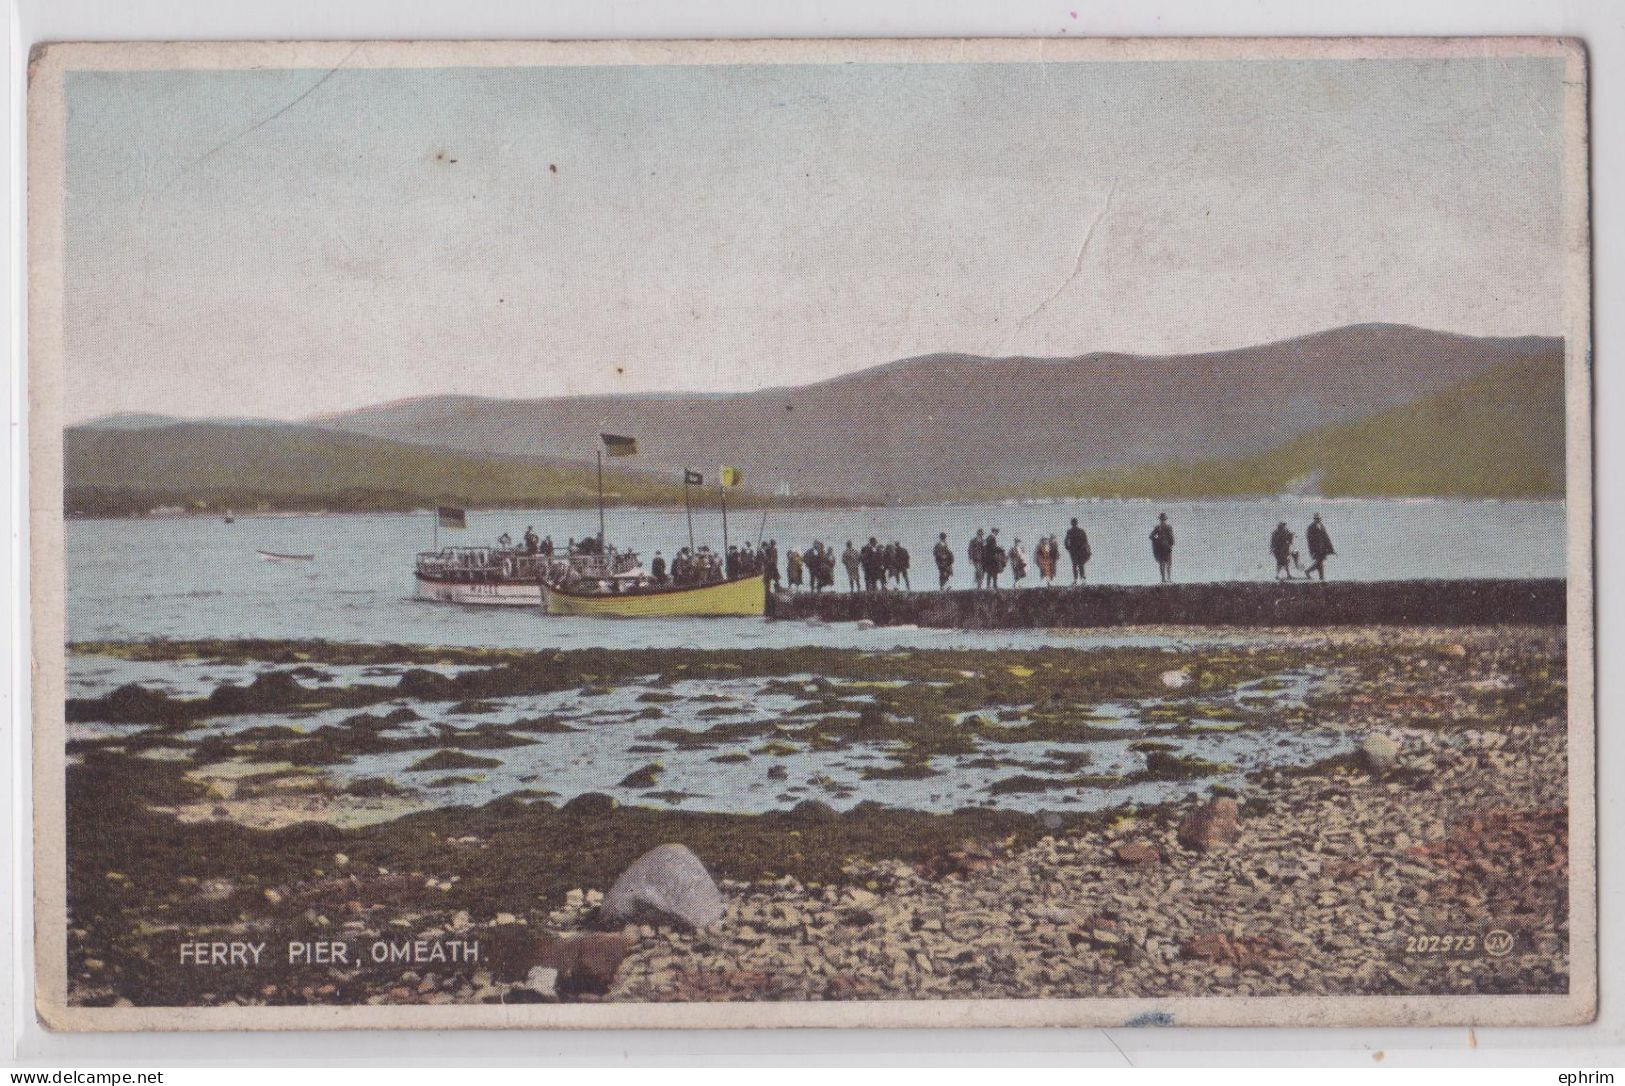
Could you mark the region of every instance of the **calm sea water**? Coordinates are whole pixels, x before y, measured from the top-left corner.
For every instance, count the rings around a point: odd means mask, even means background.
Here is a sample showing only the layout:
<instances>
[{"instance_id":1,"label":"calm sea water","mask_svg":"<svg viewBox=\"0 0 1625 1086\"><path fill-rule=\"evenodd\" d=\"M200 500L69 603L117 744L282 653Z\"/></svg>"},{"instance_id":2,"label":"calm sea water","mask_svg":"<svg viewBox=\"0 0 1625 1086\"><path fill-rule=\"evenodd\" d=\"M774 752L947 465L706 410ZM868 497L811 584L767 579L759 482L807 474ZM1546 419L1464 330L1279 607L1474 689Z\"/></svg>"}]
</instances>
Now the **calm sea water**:
<instances>
[{"instance_id":1,"label":"calm sea water","mask_svg":"<svg viewBox=\"0 0 1625 1086\"><path fill-rule=\"evenodd\" d=\"M967 632L899 629L859 631L852 627L728 618L684 623L551 618L528 609L456 607L413 600L413 554L431 546L432 518L425 513L310 517L244 517L229 526L217 518L73 521L67 525L69 637L75 640L149 638L297 638L512 647L656 646L745 647L809 644L1012 647L1058 643L1049 631ZM1048 504L778 511L730 513L730 540L776 538L783 549L821 539L838 550L849 540L901 540L912 552L915 589L936 587L930 548L939 531L946 531L956 554L956 587L971 585L964 545L977 528L998 527L1003 540L1021 539L1029 553L1040 534L1063 533L1073 515L1088 529L1092 546L1091 583L1146 584L1157 579L1147 537L1158 512L1167 511L1176 531L1175 576L1180 581L1263 580L1273 575L1266 537L1281 519L1300 535L1314 512L1322 512L1339 553L1327 564L1331 578L1355 580L1559 576L1565 573L1565 508L1562 502L1327 500L1273 499L1156 504L1142 501L1098 501ZM471 511L467 531L441 531L441 544L490 544L505 531L517 539L529 524L560 543L597 532L596 510ZM610 509L607 530L612 541L651 557L658 548L669 556L689 538L683 510ZM723 530L716 509L695 510L695 541L720 547ZM314 562L276 564L258 560L256 549L316 555ZM1138 635L1090 634L1090 643L1138 643ZM1059 584L1069 580L1064 552ZM1035 565L1025 584L1037 584Z\"/></svg>"}]
</instances>

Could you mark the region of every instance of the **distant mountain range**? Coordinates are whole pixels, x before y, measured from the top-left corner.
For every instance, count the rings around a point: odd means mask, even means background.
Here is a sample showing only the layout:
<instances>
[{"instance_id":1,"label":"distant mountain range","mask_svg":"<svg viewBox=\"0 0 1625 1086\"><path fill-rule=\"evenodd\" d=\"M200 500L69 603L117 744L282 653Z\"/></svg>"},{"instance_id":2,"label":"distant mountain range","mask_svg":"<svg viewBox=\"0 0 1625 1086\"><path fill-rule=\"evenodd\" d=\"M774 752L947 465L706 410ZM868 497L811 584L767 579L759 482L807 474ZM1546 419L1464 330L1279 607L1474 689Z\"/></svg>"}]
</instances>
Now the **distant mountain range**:
<instances>
[{"instance_id":1,"label":"distant mountain range","mask_svg":"<svg viewBox=\"0 0 1625 1086\"><path fill-rule=\"evenodd\" d=\"M1539 359L1561 370L1562 342L1554 338L1472 338L1405 326L1360 325L1250 348L1194 355L1152 356L1100 353L1068 358L992 358L946 353L906 359L814 384L724 396L580 397L513 401L437 395L310 420L328 428L487 453L520 453L578 459L589 455L601 430L635 435L647 462L672 466L738 463L758 485L879 500L907 500L949 492L1009 487L1082 471L1260 453L1321 427L1354 421L1408 403L1509 363Z\"/></svg>"},{"instance_id":2,"label":"distant mountain range","mask_svg":"<svg viewBox=\"0 0 1625 1086\"><path fill-rule=\"evenodd\" d=\"M385 440L297 424L180 422L151 418L141 425L89 425L71 428L65 433L65 499L68 512L119 517L171 506L193 511L254 510L364 511L413 509L443 503L477 507L593 506L597 501L595 466L520 457L499 457ZM683 501L680 482L605 468L605 495L616 504L669 504Z\"/></svg>"},{"instance_id":3,"label":"distant mountain range","mask_svg":"<svg viewBox=\"0 0 1625 1086\"><path fill-rule=\"evenodd\" d=\"M177 504L217 501L234 492L271 505L396 508L459 499L471 505L591 504L593 452L603 431L636 436L640 456L613 462L613 488L628 502L681 502L680 468L691 465L711 477L719 462L741 466L753 488L868 502L934 500L946 497L1123 494L1155 496L1273 493L1297 481L1326 493L1507 496L1560 496L1563 490L1563 341L1550 337L1476 338L1395 325L1357 325L1258 347L1193 355L1151 356L1099 353L1069 358L990 358L944 353L901 360L818 383L737 394L561 397L523 401L437 395L290 423L238 420L187 423L158 416L114 416L68 429L66 482L70 508L137 503L160 494Z\"/></svg>"}]
</instances>

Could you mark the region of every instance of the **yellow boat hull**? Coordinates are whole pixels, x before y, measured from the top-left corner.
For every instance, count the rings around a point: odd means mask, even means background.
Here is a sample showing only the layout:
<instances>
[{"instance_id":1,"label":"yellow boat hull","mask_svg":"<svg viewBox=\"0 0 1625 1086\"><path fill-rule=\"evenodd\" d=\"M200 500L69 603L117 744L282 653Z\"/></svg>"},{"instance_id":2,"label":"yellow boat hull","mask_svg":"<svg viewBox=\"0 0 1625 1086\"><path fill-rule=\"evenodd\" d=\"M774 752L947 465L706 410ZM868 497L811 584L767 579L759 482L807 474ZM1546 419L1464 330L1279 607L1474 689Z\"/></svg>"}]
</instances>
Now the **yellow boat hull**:
<instances>
[{"instance_id":1,"label":"yellow boat hull","mask_svg":"<svg viewBox=\"0 0 1625 1086\"><path fill-rule=\"evenodd\" d=\"M557 615L642 618L667 617L764 616L766 604L766 583L762 576L753 576L693 587L616 594L584 593L547 586L543 587L547 613Z\"/></svg>"}]
</instances>

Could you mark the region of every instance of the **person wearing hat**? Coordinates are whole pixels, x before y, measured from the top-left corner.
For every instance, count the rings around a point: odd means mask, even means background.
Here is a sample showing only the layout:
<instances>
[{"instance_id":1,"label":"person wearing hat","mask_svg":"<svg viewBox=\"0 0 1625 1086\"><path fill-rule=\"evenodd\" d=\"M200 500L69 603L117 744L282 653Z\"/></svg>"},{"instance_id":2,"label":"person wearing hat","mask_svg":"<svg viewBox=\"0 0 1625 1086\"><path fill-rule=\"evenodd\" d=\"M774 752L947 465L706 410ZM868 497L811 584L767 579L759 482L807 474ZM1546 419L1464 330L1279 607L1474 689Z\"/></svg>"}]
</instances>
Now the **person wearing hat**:
<instances>
[{"instance_id":1,"label":"person wearing hat","mask_svg":"<svg viewBox=\"0 0 1625 1086\"><path fill-rule=\"evenodd\" d=\"M1306 539L1311 558L1311 564L1305 572L1306 578L1312 574L1318 573L1321 580L1325 579L1324 563L1326 558L1335 554L1331 539L1320 514L1316 513L1306 531Z\"/></svg>"},{"instance_id":2,"label":"person wearing hat","mask_svg":"<svg viewBox=\"0 0 1625 1086\"><path fill-rule=\"evenodd\" d=\"M1275 560L1276 566L1275 576L1277 580L1293 578L1290 565L1294 535L1289 529L1286 522L1280 522L1271 535L1269 541L1269 548Z\"/></svg>"},{"instance_id":3,"label":"person wearing hat","mask_svg":"<svg viewBox=\"0 0 1625 1086\"><path fill-rule=\"evenodd\" d=\"M1007 553L998 539L998 528L993 528L989 532L982 549L982 562L986 586L994 590L998 591L998 577L1004 571L1007 560Z\"/></svg>"},{"instance_id":4,"label":"person wearing hat","mask_svg":"<svg viewBox=\"0 0 1625 1086\"><path fill-rule=\"evenodd\" d=\"M1073 517L1064 538L1064 544L1070 558L1072 567L1073 584L1086 580L1086 566L1092 554L1086 531L1079 524L1078 518Z\"/></svg>"},{"instance_id":5,"label":"person wearing hat","mask_svg":"<svg viewBox=\"0 0 1625 1086\"><path fill-rule=\"evenodd\" d=\"M947 532L941 532L933 550L933 555L939 574L939 590L945 590L952 578L953 572L954 556L952 550L947 541Z\"/></svg>"},{"instance_id":6,"label":"person wearing hat","mask_svg":"<svg viewBox=\"0 0 1625 1086\"><path fill-rule=\"evenodd\" d=\"M1160 583L1170 583L1174 542L1174 535L1166 513L1161 513L1157 524L1149 535L1154 558L1158 564Z\"/></svg>"}]
</instances>

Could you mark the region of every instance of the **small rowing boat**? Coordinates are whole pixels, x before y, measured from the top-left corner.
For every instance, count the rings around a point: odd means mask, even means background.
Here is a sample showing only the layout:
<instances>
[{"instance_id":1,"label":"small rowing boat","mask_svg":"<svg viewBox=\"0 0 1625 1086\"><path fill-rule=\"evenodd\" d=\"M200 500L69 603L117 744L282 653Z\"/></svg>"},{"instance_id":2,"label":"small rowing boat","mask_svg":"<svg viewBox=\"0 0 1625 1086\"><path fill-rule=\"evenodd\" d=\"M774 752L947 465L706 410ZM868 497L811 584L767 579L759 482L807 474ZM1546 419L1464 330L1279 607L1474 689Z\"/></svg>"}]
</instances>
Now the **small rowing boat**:
<instances>
[{"instance_id":1,"label":"small rowing boat","mask_svg":"<svg viewBox=\"0 0 1625 1086\"><path fill-rule=\"evenodd\" d=\"M257 555L262 561L275 562L298 561L314 561L314 554L294 554L257 550Z\"/></svg>"},{"instance_id":2,"label":"small rowing boat","mask_svg":"<svg viewBox=\"0 0 1625 1086\"><path fill-rule=\"evenodd\" d=\"M765 615L766 581L759 573L695 586L650 585L645 582L629 585L615 580L562 587L542 585L547 612L552 615L616 617L707 617L730 616L759 617Z\"/></svg>"}]
</instances>

